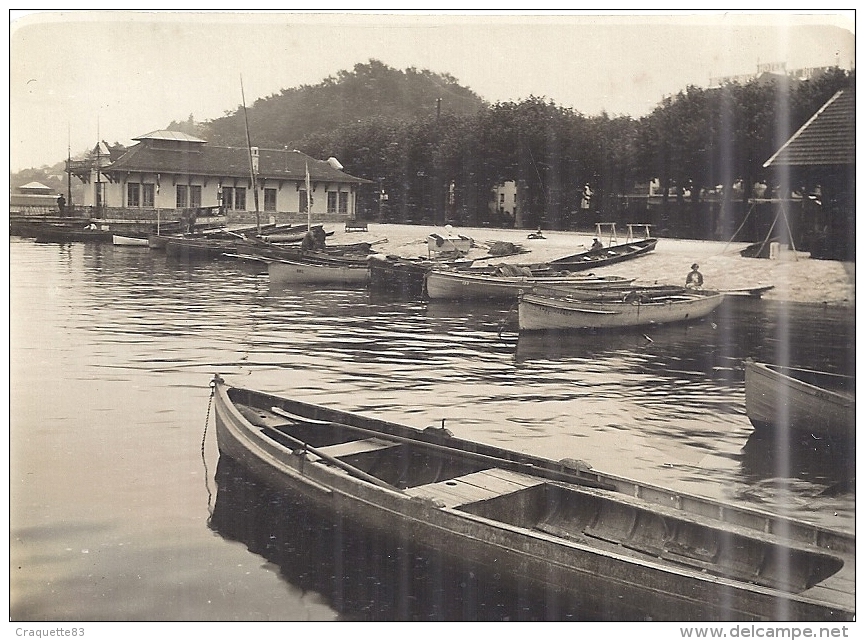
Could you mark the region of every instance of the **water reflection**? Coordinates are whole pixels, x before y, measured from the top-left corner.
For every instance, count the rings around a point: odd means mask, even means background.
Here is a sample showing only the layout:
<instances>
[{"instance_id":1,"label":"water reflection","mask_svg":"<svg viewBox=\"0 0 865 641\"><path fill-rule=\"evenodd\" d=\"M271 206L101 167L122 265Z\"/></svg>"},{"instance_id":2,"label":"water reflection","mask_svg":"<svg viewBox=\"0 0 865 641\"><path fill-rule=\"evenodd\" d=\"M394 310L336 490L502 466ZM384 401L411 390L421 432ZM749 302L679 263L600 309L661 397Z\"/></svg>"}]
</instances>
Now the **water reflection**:
<instances>
[{"instance_id":1,"label":"water reflection","mask_svg":"<svg viewBox=\"0 0 865 641\"><path fill-rule=\"evenodd\" d=\"M615 599L601 611L570 599L566 602L554 592L542 590L525 582L502 576L480 567L417 547L408 536L385 537L378 533L363 529L337 516L317 512L313 506L273 490L251 478L239 464L226 457L220 457L216 473L217 496L209 526L225 539L243 543L249 550L276 565L286 581L306 592L316 593L345 620L360 621L507 621L592 620L628 617L627 610L616 608Z\"/></svg>"}]
</instances>

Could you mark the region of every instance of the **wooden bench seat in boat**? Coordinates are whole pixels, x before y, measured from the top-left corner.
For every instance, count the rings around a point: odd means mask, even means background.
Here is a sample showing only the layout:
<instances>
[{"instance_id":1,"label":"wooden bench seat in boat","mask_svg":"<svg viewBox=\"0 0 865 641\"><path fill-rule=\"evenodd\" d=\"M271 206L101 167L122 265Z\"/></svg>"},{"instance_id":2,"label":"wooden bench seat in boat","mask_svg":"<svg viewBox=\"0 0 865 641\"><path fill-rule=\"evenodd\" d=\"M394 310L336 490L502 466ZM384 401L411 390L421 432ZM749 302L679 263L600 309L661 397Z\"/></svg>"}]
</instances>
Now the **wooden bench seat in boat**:
<instances>
[{"instance_id":1,"label":"wooden bench seat in boat","mask_svg":"<svg viewBox=\"0 0 865 641\"><path fill-rule=\"evenodd\" d=\"M444 507L452 508L457 506L484 500L511 493L530 487L543 484L546 480L498 468L491 468L462 476L435 483L408 488L405 492L413 497L432 500Z\"/></svg>"},{"instance_id":2,"label":"wooden bench seat in boat","mask_svg":"<svg viewBox=\"0 0 865 641\"><path fill-rule=\"evenodd\" d=\"M318 451L335 458L347 457L363 453L372 452L400 445L398 443L378 438L367 438L369 439L355 440L317 448ZM315 458L311 453L309 456L311 460Z\"/></svg>"}]
</instances>

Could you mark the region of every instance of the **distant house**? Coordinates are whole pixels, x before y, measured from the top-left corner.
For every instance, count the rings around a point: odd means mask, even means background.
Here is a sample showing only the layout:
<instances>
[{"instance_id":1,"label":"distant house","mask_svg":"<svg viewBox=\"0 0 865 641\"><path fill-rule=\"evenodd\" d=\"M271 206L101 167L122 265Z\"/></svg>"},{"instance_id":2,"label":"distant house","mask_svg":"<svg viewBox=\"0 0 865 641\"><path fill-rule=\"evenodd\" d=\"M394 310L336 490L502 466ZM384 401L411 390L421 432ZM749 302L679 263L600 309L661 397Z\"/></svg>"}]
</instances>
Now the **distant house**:
<instances>
[{"instance_id":1,"label":"distant house","mask_svg":"<svg viewBox=\"0 0 865 641\"><path fill-rule=\"evenodd\" d=\"M126 149L110 148L104 143L97 145L87 158L70 162L68 170L85 184L85 205L101 209L104 217L142 220L155 219L157 210L167 217L192 209L216 209L225 214L256 212L256 190L259 213L284 218L307 212L307 170L311 190L312 214L336 220L354 217L359 185L371 182L345 173L336 159L316 160L296 150L250 149L210 145L204 140L181 132L161 130L134 138L139 143Z\"/></svg>"},{"instance_id":2,"label":"distant house","mask_svg":"<svg viewBox=\"0 0 865 641\"><path fill-rule=\"evenodd\" d=\"M55 214L59 213L57 198L58 194L54 193L50 187L38 182L30 182L18 188L10 193L10 213L27 215L40 214Z\"/></svg>"},{"instance_id":3,"label":"distant house","mask_svg":"<svg viewBox=\"0 0 865 641\"><path fill-rule=\"evenodd\" d=\"M516 204L517 190L515 181L506 181L495 186L492 191L492 196L489 208L494 220L500 223L506 220L513 221L515 220L517 212Z\"/></svg>"},{"instance_id":4,"label":"distant house","mask_svg":"<svg viewBox=\"0 0 865 641\"><path fill-rule=\"evenodd\" d=\"M855 88L849 88L836 93L774 154L763 164L765 168L774 170L785 192L803 188L803 202L807 239L813 257L839 258L852 259L855 254L855 152L856 130Z\"/></svg>"}]
</instances>

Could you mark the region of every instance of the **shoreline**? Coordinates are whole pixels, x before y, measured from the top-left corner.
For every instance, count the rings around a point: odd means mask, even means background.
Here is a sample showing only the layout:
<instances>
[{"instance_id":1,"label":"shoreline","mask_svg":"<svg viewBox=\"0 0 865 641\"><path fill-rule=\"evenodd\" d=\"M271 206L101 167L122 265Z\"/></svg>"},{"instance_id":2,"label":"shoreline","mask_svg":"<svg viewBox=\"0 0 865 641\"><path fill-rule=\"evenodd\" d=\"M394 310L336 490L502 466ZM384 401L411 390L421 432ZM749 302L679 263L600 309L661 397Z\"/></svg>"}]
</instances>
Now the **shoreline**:
<instances>
[{"instance_id":1,"label":"shoreline","mask_svg":"<svg viewBox=\"0 0 865 641\"><path fill-rule=\"evenodd\" d=\"M855 308L855 262L810 259L809 253L782 250L778 259L744 258L739 252L752 243L680 239L670 239L661 237L654 251L632 260L596 269L594 273L635 278L638 284L664 284L683 285L692 263L699 264L706 288L728 290L773 285L772 289L763 294L763 299ZM488 264L539 263L587 250L591 246L594 234L583 232L559 231L543 231L544 239L528 239L533 230L517 229L453 227L449 232L473 238L474 244L467 257L475 260L482 259ZM444 236L449 233L443 226L411 225L369 222L367 231L345 232L342 224L325 224L325 228L336 228L328 240L330 246L370 241L377 252L409 258L428 257L427 238L432 232ZM488 256L489 244L498 241L510 242L527 252L509 256L493 257ZM627 242L623 234L619 234L618 245ZM600 237L605 246L610 244L610 237Z\"/></svg>"}]
</instances>

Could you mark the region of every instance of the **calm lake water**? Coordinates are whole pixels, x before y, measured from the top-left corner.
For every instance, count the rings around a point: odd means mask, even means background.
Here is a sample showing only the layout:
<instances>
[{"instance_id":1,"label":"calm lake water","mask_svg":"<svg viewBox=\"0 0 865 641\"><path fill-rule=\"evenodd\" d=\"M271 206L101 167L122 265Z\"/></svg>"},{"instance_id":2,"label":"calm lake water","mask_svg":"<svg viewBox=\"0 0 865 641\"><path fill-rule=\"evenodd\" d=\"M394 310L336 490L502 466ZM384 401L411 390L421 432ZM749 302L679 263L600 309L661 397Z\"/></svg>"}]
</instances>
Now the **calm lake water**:
<instances>
[{"instance_id":1,"label":"calm lake water","mask_svg":"<svg viewBox=\"0 0 865 641\"><path fill-rule=\"evenodd\" d=\"M855 496L844 484L854 472L855 453L829 449L816 440L780 448L755 440L745 413L743 359L747 357L843 372L854 370L854 311L733 298L705 322L621 333L550 338L518 335L507 305L443 304L375 296L363 290L271 288L266 275L234 262L179 263L154 250L94 244L42 244L16 238L10 241L10 612L12 620L51 621L562 619L590 616L478 572L450 567L406 549L395 550L347 524L332 523L257 484L218 455L209 403L211 376L218 371L229 383L288 395L419 427L444 423L454 434L555 459L578 458L603 471L853 531Z\"/></svg>"}]
</instances>

